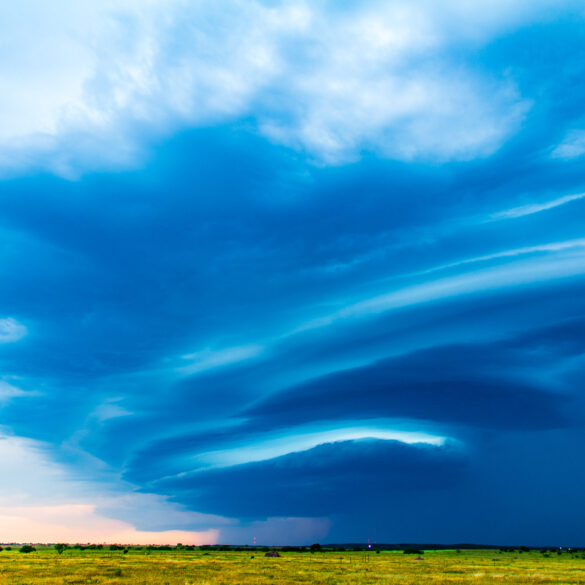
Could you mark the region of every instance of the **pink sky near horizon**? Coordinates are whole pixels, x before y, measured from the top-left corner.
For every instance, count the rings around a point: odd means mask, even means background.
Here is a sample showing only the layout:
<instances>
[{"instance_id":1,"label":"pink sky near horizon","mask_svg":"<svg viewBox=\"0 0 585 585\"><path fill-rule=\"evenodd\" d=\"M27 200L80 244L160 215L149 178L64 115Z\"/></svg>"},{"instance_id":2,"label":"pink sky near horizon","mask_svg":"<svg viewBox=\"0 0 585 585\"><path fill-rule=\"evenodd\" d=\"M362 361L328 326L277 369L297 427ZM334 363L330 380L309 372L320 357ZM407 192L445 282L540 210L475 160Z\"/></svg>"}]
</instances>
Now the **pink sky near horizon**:
<instances>
[{"instance_id":1,"label":"pink sky near horizon","mask_svg":"<svg viewBox=\"0 0 585 585\"><path fill-rule=\"evenodd\" d=\"M263 521L257 521L245 526L235 524L203 531L174 530L158 531L139 530L129 523L99 515L94 505L84 504L29 506L0 506L0 543L21 543L44 544L62 542L72 544L76 543L146 545L175 545L179 543L186 545L242 544L254 544L253 534L258 545L296 545L325 538L330 529L330 520L325 518L269 518Z\"/></svg>"},{"instance_id":2,"label":"pink sky near horizon","mask_svg":"<svg viewBox=\"0 0 585 585\"><path fill-rule=\"evenodd\" d=\"M116 543L142 545L151 544L183 544L198 545L223 543L228 544L253 544L255 536L259 545L294 545L323 540L329 532L331 523L325 518L274 517L243 524L234 519L188 511L155 495L137 493L130 484L115 481L96 483L81 481L72 474L69 468L53 460L42 442L4 434L0 426L0 476L3 480L0 498L0 542L9 543ZM148 516L150 526L162 528L171 524L182 528L177 530L139 530L132 523L117 519L118 513L127 518L129 513ZM185 530L184 527L203 526L205 530ZM102 513L103 509L109 510L106 516ZM29 486L24 494L22 486Z\"/></svg>"},{"instance_id":3,"label":"pink sky near horizon","mask_svg":"<svg viewBox=\"0 0 585 585\"><path fill-rule=\"evenodd\" d=\"M118 543L139 545L186 544L193 545L216 544L219 536L219 530L213 529L201 532L180 530L160 531L140 531L130 524L122 521L103 517L96 513L95 506L82 504L72 505L40 506L0 507L0 542L53 543L59 542L74 543L96 543L111 544Z\"/></svg>"}]
</instances>

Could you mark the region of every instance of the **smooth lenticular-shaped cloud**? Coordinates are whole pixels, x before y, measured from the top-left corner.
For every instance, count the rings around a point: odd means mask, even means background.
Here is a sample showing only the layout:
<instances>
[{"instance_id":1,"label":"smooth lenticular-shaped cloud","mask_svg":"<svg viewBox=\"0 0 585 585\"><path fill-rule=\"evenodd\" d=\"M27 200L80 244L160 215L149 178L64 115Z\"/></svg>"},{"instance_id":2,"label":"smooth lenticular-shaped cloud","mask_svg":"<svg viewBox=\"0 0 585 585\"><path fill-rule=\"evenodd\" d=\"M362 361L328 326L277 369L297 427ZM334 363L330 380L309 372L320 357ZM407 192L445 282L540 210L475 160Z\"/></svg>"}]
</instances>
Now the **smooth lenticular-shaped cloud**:
<instances>
[{"instance_id":1,"label":"smooth lenticular-shaped cloud","mask_svg":"<svg viewBox=\"0 0 585 585\"><path fill-rule=\"evenodd\" d=\"M421 432L392 429L390 423L389 428L377 427L373 425L353 426L345 426L339 424L334 428L310 432L292 429L282 436L269 437L257 442L253 440L246 446L238 446L199 454L194 459L195 464L204 468L227 467L244 463L256 462L270 459L291 453L310 449L324 443L366 439L390 440L408 444L444 445L446 437Z\"/></svg>"},{"instance_id":2,"label":"smooth lenticular-shaped cloud","mask_svg":"<svg viewBox=\"0 0 585 585\"><path fill-rule=\"evenodd\" d=\"M321 444L311 449L293 453L267 460L222 468L211 469L161 480L157 487L164 489L171 488L177 501L190 505L196 502L207 512L254 519L289 514L296 516L318 516L341 512L348 507L348 502L367 497L366 505L378 506L392 496L413 490L423 492L444 488L458 483L465 474L467 462L465 453L453 445L440 446L421 444L406 444L389 440L364 439Z\"/></svg>"},{"instance_id":3,"label":"smooth lenticular-shaped cloud","mask_svg":"<svg viewBox=\"0 0 585 585\"><path fill-rule=\"evenodd\" d=\"M249 426L252 431L255 425L297 425L317 421L335 421L342 429L345 420L359 418L364 420L382 417L432 421L441 424L469 425L478 428L518 428L529 429L566 427L570 418L571 397L542 386L530 377L510 376L507 362L510 354L488 344L467 347L458 345L431 349L377 361L365 366L338 370L332 373L314 378L269 396L250 408L246 413L250 418ZM521 365L521 354L514 357Z\"/></svg>"},{"instance_id":4,"label":"smooth lenticular-shaped cloud","mask_svg":"<svg viewBox=\"0 0 585 585\"><path fill-rule=\"evenodd\" d=\"M557 252L557 254L539 259L523 259L470 272L463 272L454 276L444 277L403 288L352 303L348 303L341 309L324 316L310 320L293 330L291 334L313 329L329 326L339 321L349 319L357 319L401 308L465 295L546 282L585 274L585 255L582 251L581 240L569 245L543 246L538 249L531 248L508 253L504 252L477 259L478 261L519 256L536 252ZM452 264L456 266L474 263L470 260Z\"/></svg>"}]
</instances>

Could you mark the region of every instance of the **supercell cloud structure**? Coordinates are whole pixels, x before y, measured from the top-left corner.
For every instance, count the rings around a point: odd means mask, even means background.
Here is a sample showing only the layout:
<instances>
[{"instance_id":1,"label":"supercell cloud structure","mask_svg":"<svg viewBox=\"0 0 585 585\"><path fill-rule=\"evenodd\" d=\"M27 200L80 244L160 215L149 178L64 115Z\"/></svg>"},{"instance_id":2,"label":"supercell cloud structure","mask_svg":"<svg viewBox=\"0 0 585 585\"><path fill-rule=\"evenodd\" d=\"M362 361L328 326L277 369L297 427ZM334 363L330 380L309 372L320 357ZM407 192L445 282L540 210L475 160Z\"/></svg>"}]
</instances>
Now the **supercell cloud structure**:
<instances>
[{"instance_id":1,"label":"supercell cloud structure","mask_svg":"<svg viewBox=\"0 0 585 585\"><path fill-rule=\"evenodd\" d=\"M129 542L306 544L317 541L454 542L582 546L585 418L585 212L582 30L585 12L579 2L426 2L188 2L31 2L0 6L0 80L0 265L0 475L0 540Z\"/></svg>"}]
</instances>

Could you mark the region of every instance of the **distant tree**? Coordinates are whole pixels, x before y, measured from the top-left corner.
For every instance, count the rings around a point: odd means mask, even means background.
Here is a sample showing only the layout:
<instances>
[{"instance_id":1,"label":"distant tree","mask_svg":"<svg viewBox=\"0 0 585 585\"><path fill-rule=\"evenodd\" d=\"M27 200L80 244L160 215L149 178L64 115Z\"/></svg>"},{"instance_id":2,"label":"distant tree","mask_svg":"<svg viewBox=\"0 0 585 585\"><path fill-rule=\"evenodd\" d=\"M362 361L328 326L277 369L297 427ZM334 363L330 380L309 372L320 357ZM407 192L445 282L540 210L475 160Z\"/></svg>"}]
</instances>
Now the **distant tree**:
<instances>
[{"instance_id":1,"label":"distant tree","mask_svg":"<svg viewBox=\"0 0 585 585\"><path fill-rule=\"evenodd\" d=\"M26 544L28 545L23 545L19 550L19 552L24 553L30 553L36 551L36 549L34 546L30 545Z\"/></svg>"},{"instance_id":2,"label":"distant tree","mask_svg":"<svg viewBox=\"0 0 585 585\"><path fill-rule=\"evenodd\" d=\"M422 550L417 549L413 548L405 548L403 552L405 554L415 554L420 555L424 554Z\"/></svg>"},{"instance_id":3,"label":"distant tree","mask_svg":"<svg viewBox=\"0 0 585 585\"><path fill-rule=\"evenodd\" d=\"M2 552L3 551L3 547L0 546L0 552Z\"/></svg>"},{"instance_id":4,"label":"distant tree","mask_svg":"<svg viewBox=\"0 0 585 585\"><path fill-rule=\"evenodd\" d=\"M321 545L319 543L315 543L310 545L310 551L313 552L317 551L321 551L322 549Z\"/></svg>"},{"instance_id":5,"label":"distant tree","mask_svg":"<svg viewBox=\"0 0 585 585\"><path fill-rule=\"evenodd\" d=\"M60 544L56 544L54 548L60 556L68 547L68 545L63 543L58 543Z\"/></svg>"}]
</instances>

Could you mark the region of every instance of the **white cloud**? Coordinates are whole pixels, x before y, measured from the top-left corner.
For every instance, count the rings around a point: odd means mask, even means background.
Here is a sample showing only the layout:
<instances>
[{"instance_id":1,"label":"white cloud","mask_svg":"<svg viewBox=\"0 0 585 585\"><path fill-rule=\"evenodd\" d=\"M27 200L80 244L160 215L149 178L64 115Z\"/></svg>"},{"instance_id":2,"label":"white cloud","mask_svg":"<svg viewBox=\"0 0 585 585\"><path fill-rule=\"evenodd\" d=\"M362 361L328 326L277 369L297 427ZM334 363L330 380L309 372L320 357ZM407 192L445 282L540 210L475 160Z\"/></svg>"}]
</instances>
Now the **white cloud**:
<instances>
[{"instance_id":1,"label":"white cloud","mask_svg":"<svg viewBox=\"0 0 585 585\"><path fill-rule=\"evenodd\" d=\"M180 367L176 370L182 374L189 375L215 368L232 364L247 360L256 357L261 354L264 348L260 345L252 344L251 345L232 347L216 350L208 348L200 351L182 356L182 358L192 363L188 365Z\"/></svg>"},{"instance_id":2,"label":"white cloud","mask_svg":"<svg viewBox=\"0 0 585 585\"><path fill-rule=\"evenodd\" d=\"M507 250L486 255L467 258L462 260L434 267L430 269L414 273L419 275L442 271L446 269L472 264L481 263L495 260L512 258L526 255L545 254L551 252L556 252L573 249L580 249L585 248L585 239L580 239L570 240Z\"/></svg>"},{"instance_id":3,"label":"white cloud","mask_svg":"<svg viewBox=\"0 0 585 585\"><path fill-rule=\"evenodd\" d=\"M122 406L118 403L123 399L119 398L114 398L110 399L107 399L96 407L93 412L89 416L89 418L93 418L99 422L102 423L116 418L133 415L133 413Z\"/></svg>"},{"instance_id":4,"label":"white cloud","mask_svg":"<svg viewBox=\"0 0 585 585\"><path fill-rule=\"evenodd\" d=\"M268 460L288 454L308 450L325 443L370 439L397 441L407 444L415 444L444 445L446 437L421 431L411 431L393 428L392 423L397 421L385 421L386 424L374 425L370 422L345 427L339 426L309 431L300 429L294 434L289 431L285 434L267 437L250 445L230 447L226 449L211 451L197 455L194 459L201 468L217 468Z\"/></svg>"},{"instance_id":5,"label":"white cloud","mask_svg":"<svg viewBox=\"0 0 585 585\"><path fill-rule=\"evenodd\" d=\"M70 177L95 168L120 167L137 164L148 141L179 128L226 122L238 117L254 118L261 133L275 142L305 151L319 162L333 164L355 159L364 149L399 160L422 159L442 160L465 159L491 154L517 129L529 105L518 93L512 80L473 71L470 67L450 62L449 51L454 45L459 53L470 45L486 43L499 34L542 17L551 2L524 3L478 2L471 11L466 3L451 0L440 5L424 1L368 2L345 8L322 2L270 3L229 0L220 4L154 0L92 1L77 3L67 0L48 3L32 0L0 6L0 32L5 50L0 62L0 168L5 173L18 173L37 167Z\"/></svg>"},{"instance_id":6,"label":"white cloud","mask_svg":"<svg viewBox=\"0 0 585 585\"><path fill-rule=\"evenodd\" d=\"M16 320L12 318L0 318L0 344L16 342L26 336L27 332L27 328Z\"/></svg>"},{"instance_id":7,"label":"white cloud","mask_svg":"<svg viewBox=\"0 0 585 585\"><path fill-rule=\"evenodd\" d=\"M528 204L503 211L495 213L490 216L490 220L512 219L545 211L585 198L585 193L579 193L581 194L576 194L564 196L545 202Z\"/></svg>"},{"instance_id":8,"label":"white cloud","mask_svg":"<svg viewBox=\"0 0 585 585\"><path fill-rule=\"evenodd\" d=\"M52 466L41 444L33 441L4 434L0 430L0 477L2 477L2 484L0 490L0 506L9 501L16 504L23 502L28 498L45 497L51 497L51 487L63 481L63 474L60 469Z\"/></svg>"},{"instance_id":9,"label":"white cloud","mask_svg":"<svg viewBox=\"0 0 585 585\"><path fill-rule=\"evenodd\" d=\"M37 395L37 393L33 392L29 392L25 391L6 382L7 381L0 380L0 405L11 400L11 399L21 397Z\"/></svg>"},{"instance_id":10,"label":"white cloud","mask_svg":"<svg viewBox=\"0 0 585 585\"><path fill-rule=\"evenodd\" d=\"M580 157L585 154L585 130L574 130L567 135L563 141L552 150L551 155L552 159L571 159Z\"/></svg>"}]
</instances>

